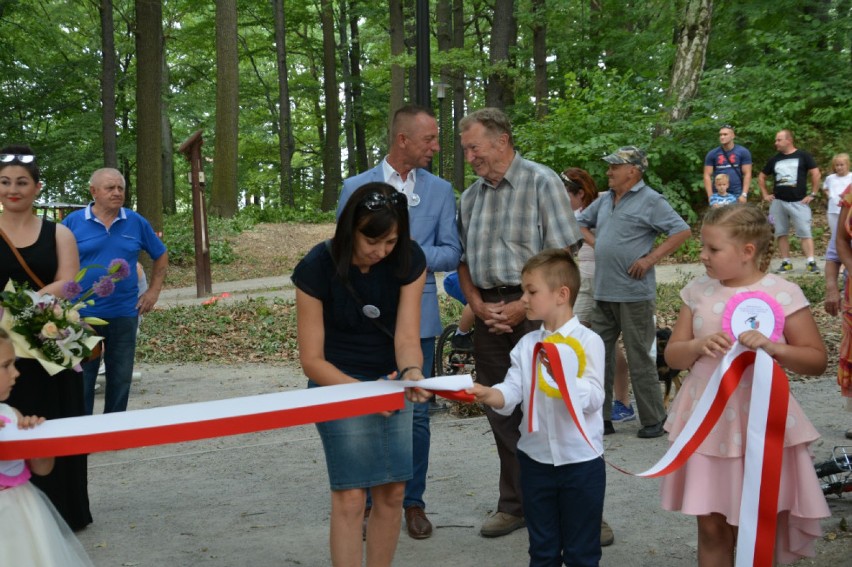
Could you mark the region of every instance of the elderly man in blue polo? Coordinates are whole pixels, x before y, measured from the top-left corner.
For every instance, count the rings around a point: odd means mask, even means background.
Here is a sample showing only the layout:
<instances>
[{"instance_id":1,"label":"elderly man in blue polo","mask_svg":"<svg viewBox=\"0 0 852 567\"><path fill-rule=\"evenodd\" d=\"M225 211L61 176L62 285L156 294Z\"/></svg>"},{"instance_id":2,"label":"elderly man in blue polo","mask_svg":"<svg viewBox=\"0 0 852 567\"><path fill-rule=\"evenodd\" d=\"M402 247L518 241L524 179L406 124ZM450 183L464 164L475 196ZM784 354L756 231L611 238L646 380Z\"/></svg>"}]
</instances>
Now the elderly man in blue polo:
<instances>
[{"instance_id":1,"label":"elderly man in blue polo","mask_svg":"<svg viewBox=\"0 0 852 567\"><path fill-rule=\"evenodd\" d=\"M610 191L603 194L578 215L577 220L586 242L594 245L596 266L594 297L596 304L591 316L592 329L603 338L606 352L604 418L605 434L614 433L611 417L616 345L618 337L622 335L641 424L638 438L655 438L664 434L665 411L659 386L655 360L652 355L656 342L655 314L656 310L655 264L676 250L691 234L689 226L673 209L663 196L644 182L643 177L648 165L646 154L636 146L626 146L603 158L609 165L607 172ZM654 244L659 233L668 237L655 248Z\"/></svg>"},{"instance_id":2,"label":"elderly man in blue polo","mask_svg":"<svg viewBox=\"0 0 852 567\"><path fill-rule=\"evenodd\" d=\"M90 180L90 191L94 200L88 206L69 215L63 222L73 233L78 243L81 266L92 266L80 283L85 290L105 272L105 268L114 258L124 258L131 267L136 267L139 251L146 251L154 262L148 290L138 296L138 277L127 277L115 283L115 291L82 311L83 315L98 317L107 321L108 325L96 327L98 332L104 337L104 359L106 370L106 384L104 413L125 411L128 403L135 353L138 316L151 310L156 303L163 285L168 264L168 255L165 246L144 217L123 206L125 198L125 179L117 169L103 168L94 172ZM85 411L91 416L94 406L94 392L100 361L99 357L83 364Z\"/></svg>"}]
</instances>

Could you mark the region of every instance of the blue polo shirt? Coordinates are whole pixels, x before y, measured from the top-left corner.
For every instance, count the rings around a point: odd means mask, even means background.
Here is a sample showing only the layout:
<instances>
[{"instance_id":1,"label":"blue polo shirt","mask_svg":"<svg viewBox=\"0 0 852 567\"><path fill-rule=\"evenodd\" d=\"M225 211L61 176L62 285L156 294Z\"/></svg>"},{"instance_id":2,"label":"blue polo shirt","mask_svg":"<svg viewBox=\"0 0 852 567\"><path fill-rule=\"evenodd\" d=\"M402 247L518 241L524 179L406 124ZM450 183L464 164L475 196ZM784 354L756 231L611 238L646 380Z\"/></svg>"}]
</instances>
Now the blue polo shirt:
<instances>
[{"instance_id":1,"label":"blue polo shirt","mask_svg":"<svg viewBox=\"0 0 852 567\"><path fill-rule=\"evenodd\" d=\"M86 208L72 213L64 219L63 224L69 228L75 236L79 251L81 268L90 267L80 284L84 290L88 290L96 280L106 273L106 268L113 259L122 258L127 261L131 271L130 276L116 283L114 293L104 298L93 296L95 304L82 310L83 315L104 318L131 317L137 316L138 282L136 275L136 267L139 251L144 249L154 261L166 253L166 248L146 219L132 210L122 208L109 229L92 213L92 202Z\"/></svg>"},{"instance_id":2,"label":"blue polo shirt","mask_svg":"<svg viewBox=\"0 0 852 567\"><path fill-rule=\"evenodd\" d=\"M595 279L594 300L621 303L653 300L656 296L655 268L650 268L642 279L634 279L628 273L629 267L639 258L651 252L658 233L670 236L689 229L689 225L678 215L663 196L640 180L615 204L613 190L603 193L576 217L580 226L595 229Z\"/></svg>"}]
</instances>

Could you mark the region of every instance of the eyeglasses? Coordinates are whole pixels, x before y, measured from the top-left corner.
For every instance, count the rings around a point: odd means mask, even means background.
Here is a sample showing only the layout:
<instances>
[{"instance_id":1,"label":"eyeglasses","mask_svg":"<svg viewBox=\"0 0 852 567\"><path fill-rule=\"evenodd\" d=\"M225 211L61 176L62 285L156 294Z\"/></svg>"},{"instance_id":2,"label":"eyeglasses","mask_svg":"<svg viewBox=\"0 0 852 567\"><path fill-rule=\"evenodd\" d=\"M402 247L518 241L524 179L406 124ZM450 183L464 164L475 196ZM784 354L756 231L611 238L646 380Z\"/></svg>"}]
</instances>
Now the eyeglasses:
<instances>
[{"instance_id":1,"label":"eyeglasses","mask_svg":"<svg viewBox=\"0 0 852 567\"><path fill-rule=\"evenodd\" d=\"M35 162L35 155L29 154L0 154L0 163L12 163L13 161L17 161L23 164L29 164Z\"/></svg>"},{"instance_id":2,"label":"eyeglasses","mask_svg":"<svg viewBox=\"0 0 852 567\"><path fill-rule=\"evenodd\" d=\"M377 192L372 192L360 204L371 211L376 211L386 206L394 206L398 208L407 208L408 204L408 200L404 194L396 192L390 195L385 195Z\"/></svg>"}]
</instances>

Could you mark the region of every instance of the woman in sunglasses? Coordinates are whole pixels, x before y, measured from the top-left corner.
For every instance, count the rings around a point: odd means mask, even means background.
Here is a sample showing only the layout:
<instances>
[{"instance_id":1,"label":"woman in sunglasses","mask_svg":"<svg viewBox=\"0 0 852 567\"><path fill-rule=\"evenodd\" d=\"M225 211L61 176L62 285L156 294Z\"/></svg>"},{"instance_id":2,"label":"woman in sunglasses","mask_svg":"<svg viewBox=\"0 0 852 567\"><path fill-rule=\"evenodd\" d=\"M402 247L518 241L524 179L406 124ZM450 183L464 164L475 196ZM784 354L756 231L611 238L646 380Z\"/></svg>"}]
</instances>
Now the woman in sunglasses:
<instances>
[{"instance_id":1,"label":"woman in sunglasses","mask_svg":"<svg viewBox=\"0 0 852 567\"><path fill-rule=\"evenodd\" d=\"M422 379L422 355L419 330L421 297L424 286L426 262L423 251L410 237L407 198L386 183L370 183L353 192L340 216L333 239L315 246L296 267L291 279L295 283L300 361L312 387L385 379ZM373 502L366 534L368 567L391 566L400 531L405 481L412 477L412 408L408 402L404 410L331 421L317 424L324 448L331 490L331 522L330 531L331 563L336 567L362 565L362 529L367 487L371 492ZM419 389L406 390L408 401L425 402L430 395Z\"/></svg>"},{"instance_id":2,"label":"woman in sunglasses","mask_svg":"<svg viewBox=\"0 0 852 567\"><path fill-rule=\"evenodd\" d=\"M39 218L33 214L33 204L41 189L39 166L33 151L27 146L8 146L0 149L0 228L3 234L0 240L0 291L11 279L17 287L26 282L30 289L59 296L65 282L74 278L79 269L79 257L75 238L67 227ZM69 369L51 377L35 359L19 358L16 363L20 376L7 402L26 415L37 415L52 419L83 415L83 386L81 373ZM92 522L87 491L87 456L58 457L50 475L33 477L32 482L47 495L70 527L76 532Z\"/></svg>"}]
</instances>

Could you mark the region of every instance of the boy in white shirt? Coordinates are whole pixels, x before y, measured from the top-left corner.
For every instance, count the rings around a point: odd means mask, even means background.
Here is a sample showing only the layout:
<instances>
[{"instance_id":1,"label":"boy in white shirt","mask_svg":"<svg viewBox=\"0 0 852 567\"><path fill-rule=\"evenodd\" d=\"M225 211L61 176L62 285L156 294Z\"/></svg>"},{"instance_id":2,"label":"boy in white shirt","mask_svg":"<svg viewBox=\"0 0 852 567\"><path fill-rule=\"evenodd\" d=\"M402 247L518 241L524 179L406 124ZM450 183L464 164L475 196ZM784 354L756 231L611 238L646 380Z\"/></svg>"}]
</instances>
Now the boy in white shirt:
<instances>
[{"instance_id":1,"label":"boy in white shirt","mask_svg":"<svg viewBox=\"0 0 852 567\"><path fill-rule=\"evenodd\" d=\"M576 264L568 250L550 249L533 256L525 265L522 272L523 300L528 320L542 320L542 327L525 335L511 351L511 366L503 382L491 388L476 383L469 391L477 401L493 407L498 414L509 415L521 402L525 416L521 425L517 453L520 465L524 512L529 536L530 567L560 565L597 566L601 558L600 533L605 487L605 465L601 456L603 452L604 346L599 336L581 324L573 313L573 306L580 287L580 275ZM578 402L583 411L589 444L573 421L551 375L549 361L540 361L536 366L536 390L533 407L538 424L537 431L529 431L534 346L540 342L565 343L567 337L580 344L577 354L582 372L577 381Z\"/></svg>"}]
</instances>

